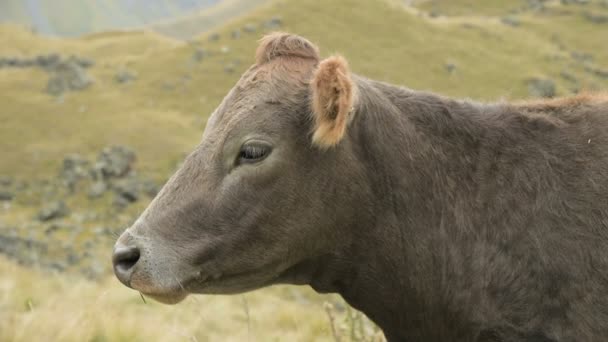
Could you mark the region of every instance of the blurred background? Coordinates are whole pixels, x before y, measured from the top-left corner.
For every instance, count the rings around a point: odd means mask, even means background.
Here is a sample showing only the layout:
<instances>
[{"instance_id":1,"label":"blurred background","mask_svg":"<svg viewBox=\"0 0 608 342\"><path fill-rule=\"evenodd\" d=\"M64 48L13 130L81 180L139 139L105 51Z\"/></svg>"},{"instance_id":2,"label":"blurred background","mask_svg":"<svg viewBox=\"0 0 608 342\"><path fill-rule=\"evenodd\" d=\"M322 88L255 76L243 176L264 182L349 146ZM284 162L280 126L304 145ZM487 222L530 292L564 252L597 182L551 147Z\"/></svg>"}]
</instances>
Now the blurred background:
<instances>
[{"instance_id":1,"label":"blurred background","mask_svg":"<svg viewBox=\"0 0 608 342\"><path fill-rule=\"evenodd\" d=\"M482 101L498 101L561 96L608 89L608 0L334 0L330 1L300 0L0 0L0 341L271 341L381 341L383 336L370 322L335 296L321 296L304 287L280 286L236 296L196 296L173 308L142 299L137 293L120 285L111 274L110 255L116 235L131 224L200 138L208 116L252 61L257 41L264 33L279 30L297 33L318 44L323 56L338 52L346 57L357 74L413 88Z\"/></svg>"}]
</instances>

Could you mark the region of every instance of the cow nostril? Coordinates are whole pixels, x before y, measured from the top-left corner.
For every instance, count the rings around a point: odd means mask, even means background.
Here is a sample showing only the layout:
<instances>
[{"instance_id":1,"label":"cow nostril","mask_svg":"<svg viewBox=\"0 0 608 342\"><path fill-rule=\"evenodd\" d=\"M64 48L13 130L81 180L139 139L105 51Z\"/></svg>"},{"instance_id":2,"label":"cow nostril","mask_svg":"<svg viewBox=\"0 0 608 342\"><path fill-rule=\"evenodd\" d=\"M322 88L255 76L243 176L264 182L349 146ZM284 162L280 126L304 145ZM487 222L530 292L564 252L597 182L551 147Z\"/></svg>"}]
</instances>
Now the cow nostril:
<instances>
[{"instance_id":1,"label":"cow nostril","mask_svg":"<svg viewBox=\"0 0 608 342\"><path fill-rule=\"evenodd\" d=\"M117 250L115 253L115 258L116 262L115 263L117 267L120 267L128 270L134 266L137 262L139 260L140 254L139 250L135 247L128 247Z\"/></svg>"},{"instance_id":2,"label":"cow nostril","mask_svg":"<svg viewBox=\"0 0 608 342\"><path fill-rule=\"evenodd\" d=\"M131 274L134 267L140 258L140 252L138 248L134 246L120 246L115 248L113 255L113 260L114 270L117 276L124 284L128 285L130 281Z\"/></svg>"}]
</instances>

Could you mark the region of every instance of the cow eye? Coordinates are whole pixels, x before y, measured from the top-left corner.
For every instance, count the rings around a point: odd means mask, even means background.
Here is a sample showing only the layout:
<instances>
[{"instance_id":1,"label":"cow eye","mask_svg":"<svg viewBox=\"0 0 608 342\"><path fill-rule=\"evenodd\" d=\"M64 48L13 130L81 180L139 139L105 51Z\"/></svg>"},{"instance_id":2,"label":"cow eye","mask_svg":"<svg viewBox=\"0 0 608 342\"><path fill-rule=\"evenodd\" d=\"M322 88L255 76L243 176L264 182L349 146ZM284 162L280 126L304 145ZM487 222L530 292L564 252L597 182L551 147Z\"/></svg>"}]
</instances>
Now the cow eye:
<instances>
[{"instance_id":1,"label":"cow eye","mask_svg":"<svg viewBox=\"0 0 608 342\"><path fill-rule=\"evenodd\" d=\"M263 144L257 143L249 143L242 146L239 153L238 160L238 164L249 163L255 163L260 161L266 158L271 151L270 147Z\"/></svg>"}]
</instances>

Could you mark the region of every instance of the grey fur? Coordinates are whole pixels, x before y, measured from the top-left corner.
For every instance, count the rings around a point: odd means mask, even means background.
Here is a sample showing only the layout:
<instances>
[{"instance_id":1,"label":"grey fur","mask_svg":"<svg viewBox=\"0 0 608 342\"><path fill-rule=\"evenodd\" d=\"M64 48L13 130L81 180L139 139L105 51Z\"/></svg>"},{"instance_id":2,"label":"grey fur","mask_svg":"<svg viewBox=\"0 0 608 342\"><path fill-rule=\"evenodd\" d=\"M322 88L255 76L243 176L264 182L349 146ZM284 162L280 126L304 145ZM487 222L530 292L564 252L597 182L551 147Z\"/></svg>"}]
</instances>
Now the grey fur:
<instances>
[{"instance_id":1,"label":"grey fur","mask_svg":"<svg viewBox=\"0 0 608 342\"><path fill-rule=\"evenodd\" d=\"M188 293L237 293L277 283L309 285L319 292L336 292L378 324L390 341L605 341L608 337L608 102L599 100L564 101L562 105L538 104L487 104L459 101L354 76L358 91L358 102L344 139L334 148L324 150L311 146L311 114L308 83L316 64L305 62L295 69L287 63L273 68L252 67L213 114L201 142L138 220L122 237L119 243L135 243L143 252L133 274L149 293L159 297L184 296ZM273 145L271 154L259 164L236 165L236 159L243 142L253 137Z\"/></svg>"}]
</instances>

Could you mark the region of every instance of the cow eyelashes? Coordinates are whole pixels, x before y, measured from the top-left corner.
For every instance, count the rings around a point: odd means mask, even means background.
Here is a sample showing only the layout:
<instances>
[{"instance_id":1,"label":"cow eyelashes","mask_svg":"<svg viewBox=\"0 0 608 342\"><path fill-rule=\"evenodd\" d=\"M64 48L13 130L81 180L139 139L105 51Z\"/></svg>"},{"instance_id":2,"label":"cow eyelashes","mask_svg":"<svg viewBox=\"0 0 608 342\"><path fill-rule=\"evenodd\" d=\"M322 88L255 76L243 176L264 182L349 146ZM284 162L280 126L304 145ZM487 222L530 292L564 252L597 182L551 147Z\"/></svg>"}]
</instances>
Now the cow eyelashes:
<instances>
[{"instance_id":1,"label":"cow eyelashes","mask_svg":"<svg viewBox=\"0 0 608 342\"><path fill-rule=\"evenodd\" d=\"M270 152L272 148L263 144L257 143L250 143L242 146L239 153L238 158L238 164L251 163L255 163L260 161L266 158Z\"/></svg>"}]
</instances>

